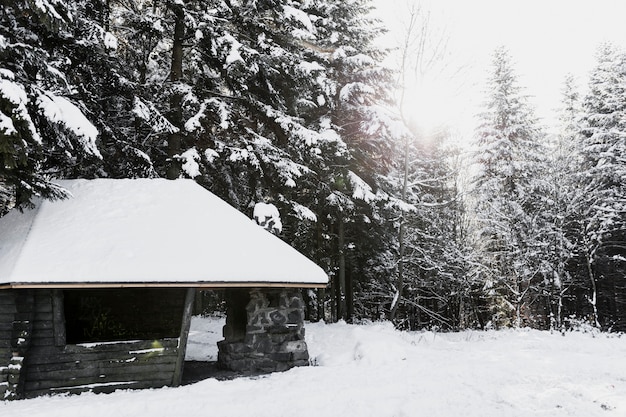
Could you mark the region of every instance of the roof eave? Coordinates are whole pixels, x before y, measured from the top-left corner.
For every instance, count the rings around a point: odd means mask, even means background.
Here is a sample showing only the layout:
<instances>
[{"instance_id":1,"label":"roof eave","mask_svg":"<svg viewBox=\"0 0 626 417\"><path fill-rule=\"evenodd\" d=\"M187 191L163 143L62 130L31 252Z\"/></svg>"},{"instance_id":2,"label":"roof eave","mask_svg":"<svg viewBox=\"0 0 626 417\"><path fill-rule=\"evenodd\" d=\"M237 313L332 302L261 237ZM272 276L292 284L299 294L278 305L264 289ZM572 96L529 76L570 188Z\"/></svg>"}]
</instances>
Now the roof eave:
<instances>
[{"instance_id":1,"label":"roof eave","mask_svg":"<svg viewBox=\"0 0 626 417\"><path fill-rule=\"evenodd\" d=\"M5 289L64 289L103 288L186 288L209 289L244 288L323 288L327 287L327 283L305 283L283 282L259 282L250 281L246 282L109 282L89 282L73 283L69 282L49 283L0 283L0 290Z\"/></svg>"}]
</instances>

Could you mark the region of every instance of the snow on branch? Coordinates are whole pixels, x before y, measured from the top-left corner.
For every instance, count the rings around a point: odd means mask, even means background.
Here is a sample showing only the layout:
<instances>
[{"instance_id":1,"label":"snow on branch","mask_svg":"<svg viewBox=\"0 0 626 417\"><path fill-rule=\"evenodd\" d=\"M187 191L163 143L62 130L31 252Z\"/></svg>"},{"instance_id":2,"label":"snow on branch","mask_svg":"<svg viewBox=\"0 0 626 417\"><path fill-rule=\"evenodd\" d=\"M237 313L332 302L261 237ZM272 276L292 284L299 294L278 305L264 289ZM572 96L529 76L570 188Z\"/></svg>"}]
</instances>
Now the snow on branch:
<instances>
[{"instance_id":1,"label":"snow on branch","mask_svg":"<svg viewBox=\"0 0 626 417\"><path fill-rule=\"evenodd\" d=\"M137 97L134 97L134 106L132 110L132 113L149 124L155 133L175 133L179 131L177 127L170 123L168 119L159 112L151 102L147 104Z\"/></svg>"},{"instance_id":2,"label":"snow on branch","mask_svg":"<svg viewBox=\"0 0 626 417\"><path fill-rule=\"evenodd\" d=\"M336 207L341 211L346 210L350 210L354 209L354 203L346 196L344 194L337 191L334 191L326 197L326 200L330 206Z\"/></svg>"},{"instance_id":3,"label":"snow on branch","mask_svg":"<svg viewBox=\"0 0 626 417\"><path fill-rule=\"evenodd\" d=\"M276 206L270 203L260 202L255 204L253 214L253 216L256 222L270 232L274 234L279 234L282 230L282 223L280 218L280 214Z\"/></svg>"},{"instance_id":4,"label":"snow on branch","mask_svg":"<svg viewBox=\"0 0 626 417\"><path fill-rule=\"evenodd\" d=\"M307 220L313 222L317 222L317 216L312 210L305 206L295 202L293 204L293 210L296 214L297 218L301 220Z\"/></svg>"},{"instance_id":5,"label":"snow on branch","mask_svg":"<svg viewBox=\"0 0 626 417\"><path fill-rule=\"evenodd\" d=\"M27 110L26 105L28 101L28 97L26 92L22 85L10 80L14 79L14 75L11 71L2 69L0 73L0 99L4 98L10 102L14 107L11 114L3 114L2 120L0 120L0 130L5 130L8 135L12 134L17 132L13 124L12 116L16 119L24 121L27 125L33 139L40 144L42 143L41 138Z\"/></svg>"},{"instance_id":6,"label":"snow on branch","mask_svg":"<svg viewBox=\"0 0 626 417\"><path fill-rule=\"evenodd\" d=\"M35 13L42 17L41 21L49 28L58 28L72 22L74 18L67 5L63 0L31 0L29 2Z\"/></svg>"},{"instance_id":7,"label":"snow on branch","mask_svg":"<svg viewBox=\"0 0 626 417\"><path fill-rule=\"evenodd\" d=\"M37 99L37 105L42 111L45 117L51 122L64 126L78 138L85 152L101 158L103 158L96 146L96 139L99 133L96 127L88 120L80 109L66 98L61 96L57 96L49 92L43 92Z\"/></svg>"},{"instance_id":8,"label":"snow on branch","mask_svg":"<svg viewBox=\"0 0 626 417\"><path fill-rule=\"evenodd\" d=\"M217 40L217 44L221 46L228 44L229 46L229 51L225 59L223 67L226 69L230 66L236 62L241 61L245 66L245 62L239 50L243 45L236 39L230 34L226 34Z\"/></svg>"},{"instance_id":9,"label":"snow on branch","mask_svg":"<svg viewBox=\"0 0 626 417\"><path fill-rule=\"evenodd\" d=\"M182 162L182 167L183 172L189 176L190 178L194 178L200 175L200 167L198 162L200 161L200 156L196 148L192 147L180 155L179 157Z\"/></svg>"},{"instance_id":10,"label":"snow on branch","mask_svg":"<svg viewBox=\"0 0 626 417\"><path fill-rule=\"evenodd\" d=\"M362 179L358 175L351 171L348 171L348 178L353 190L352 196L353 198L362 200L368 203L372 202L377 200L377 196L372 192L372 188Z\"/></svg>"},{"instance_id":11,"label":"snow on branch","mask_svg":"<svg viewBox=\"0 0 626 417\"><path fill-rule=\"evenodd\" d=\"M353 82L347 84L341 88L339 96L341 101L348 102L354 99L359 99L361 95L366 94L375 94L374 89L370 85L360 82Z\"/></svg>"},{"instance_id":12,"label":"snow on branch","mask_svg":"<svg viewBox=\"0 0 626 417\"><path fill-rule=\"evenodd\" d=\"M302 25L306 30L312 33L316 31L307 13L303 11L288 5L283 5L283 10L285 15L288 19L292 19L296 21Z\"/></svg>"},{"instance_id":13,"label":"snow on branch","mask_svg":"<svg viewBox=\"0 0 626 417\"><path fill-rule=\"evenodd\" d=\"M90 23L86 23L87 30L86 31L86 35L80 40L76 43L86 46L90 46L94 45L98 46L102 45L106 49L114 51L118 49L118 40L116 36L110 32L106 30L101 26L93 22L88 22Z\"/></svg>"},{"instance_id":14,"label":"snow on branch","mask_svg":"<svg viewBox=\"0 0 626 417\"><path fill-rule=\"evenodd\" d=\"M202 102L197 113L185 122L185 131L192 132L201 129L201 120L206 117L207 110L209 105L215 108L215 111L220 119L219 127L226 130L229 126L230 111L227 105L224 101L215 98L211 98Z\"/></svg>"},{"instance_id":15,"label":"snow on branch","mask_svg":"<svg viewBox=\"0 0 626 417\"><path fill-rule=\"evenodd\" d=\"M371 56L363 54L355 54L357 55L350 56L346 58L347 63L352 64L359 67L367 66L371 66L375 65L375 61L374 60Z\"/></svg>"}]
</instances>

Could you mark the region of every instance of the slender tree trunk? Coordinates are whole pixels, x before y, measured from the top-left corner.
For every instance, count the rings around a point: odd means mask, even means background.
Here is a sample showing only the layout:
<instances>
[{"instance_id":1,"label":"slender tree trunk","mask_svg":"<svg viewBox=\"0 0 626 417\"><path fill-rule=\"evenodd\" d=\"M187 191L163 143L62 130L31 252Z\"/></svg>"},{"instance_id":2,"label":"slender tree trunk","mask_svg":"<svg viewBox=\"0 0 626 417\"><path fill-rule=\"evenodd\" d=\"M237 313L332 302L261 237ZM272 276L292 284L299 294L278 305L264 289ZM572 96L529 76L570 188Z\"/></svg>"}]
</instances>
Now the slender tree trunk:
<instances>
[{"instance_id":1,"label":"slender tree trunk","mask_svg":"<svg viewBox=\"0 0 626 417\"><path fill-rule=\"evenodd\" d=\"M326 321L325 308L326 288L321 288L317 290L317 316L318 320ZM316 222L316 238L318 262L319 260L319 254L322 253L322 244L323 240L322 235L322 221L320 220ZM322 208L318 208L318 213L322 212Z\"/></svg>"},{"instance_id":2,"label":"slender tree trunk","mask_svg":"<svg viewBox=\"0 0 626 417\"><path fill-rule=\"evenodd\" d=\"M593 266L592 266L590 257L586 254L586 262L587 270L591 285L592 289L592 293L590 301L593 309L593 322L596 327L600 327L598 316L597 305L597 287L596 282L595 275L593 271Z\"/></svg>"},{"instance_id":3,"label":"slender tree trunk","mask_svg":"<svg viewBox=\"0 0 626 417\"><path fill-rule=\"evenodd\" d=\"M345 259L345 227L343 217L340 213L339 217L338 232L339 269L338 274L338 288L337 313L337 318L347 320L346 297L346 282Z\"/></svg>"},{"instance_id":4,"label":"slender tree trunk","mask_svg":"<svg viewBox=\"0 0 626 417\"><path fill-rule=\"evenodd\" d=\"M349 324L353 322L354 312L354 299L352 270L349 268L347 268L345 273L346 277L346 320Z\"/></svg>"},{"instance_id":5,"label":"slender tree trunk","mask_svg":"<svg viewBox=\"0 0 626 417\"><path fill-rule=\"evenodd\" d=\"M400 303L404 285L404 267L405 245L405 223L404 214L401 215L399 230L399 248L398 273L396 283L396 291L390 308L389 319L391 321L395 320L398 308ZM401 197L402 201L406 202L406 199L408 187L409 163L409 140L408 136L405 140L404 161L404 172L403 185Z\"/></svg>"},{"instance_id":6,"label":"slender tree trunk","mask_svg":"<svg viewBox=\"0 0 626 417\"><path fill-rule=\"evenodd\" d=\"M104 3L104 13L105 15L103 20L102 25L107 32L110 31L110 0L105 0Z\"/></svg>"},{"instance_id":7,"label":"slender tree trunk","mask_svg":"<svg viewBox=\"0 0 626 417\"><path fill-rule=\"evenodd\" d=\"M170 97L170 111L169 115L170 121L179 130L169 134L167 151L168 155L167 179L176 179L180 174L181 165L176 156L180 154L182 138L181 130L183 118L182 111L182 95L177 84L182 80L183 66L183 41L185 29L184 18L184 11L182 5L176 4L170 6L175 17L175 21L172 51L172 57L170 77L171 86L174 90Z\"/></svg>"},{"instance_id":8,"label":"slender tree trunk","mask_svg":"<svg viewBox=\"0 0 626 417\"><path fill-rule=\"evenodd\" d=\"M324 322L326 318L325 313L325 306L326 290L325 288L321 288L317 290L318 314L318 320L323 320Z\"/></svg>"}]
</instances>

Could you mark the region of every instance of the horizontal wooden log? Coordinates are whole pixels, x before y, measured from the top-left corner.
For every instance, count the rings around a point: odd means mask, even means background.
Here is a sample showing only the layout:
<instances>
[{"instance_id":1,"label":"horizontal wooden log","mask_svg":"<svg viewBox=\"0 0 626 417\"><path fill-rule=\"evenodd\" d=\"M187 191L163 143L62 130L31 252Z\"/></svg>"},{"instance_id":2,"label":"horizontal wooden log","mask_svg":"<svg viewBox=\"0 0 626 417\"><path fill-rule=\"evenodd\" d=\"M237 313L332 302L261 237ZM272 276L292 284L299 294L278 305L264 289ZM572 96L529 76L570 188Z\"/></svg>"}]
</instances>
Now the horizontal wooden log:
<instances>
[{"instance_id":1,"label":"horizontal wooden log","mask_svg":"<svg viewBox=\"0 0 626 417\"><path fill-rule=\"evenodd\" d=\"M142 380L151 380L160 375L169 375L170 381L173 376L175 365L175 360L168 363L158 364L147 363L143 364L127 364L127 366L102 366L88 367L80 369L67 369L52 371L39 372L29 368L25 373L26 379L29 383L47 382L56 386L66 384L70 381L73 386L76 380L84 382L88 380L92 383L117 380L123 381Z\"/></svg>"},{"instance_id":2,"label":"horizontal wooden log","mask_svg":"<svg viewBox=\"0 0 626 417\"><path fill-rule=\"evenodd\" d=\"M4 303L0 302L0 314L13 314L17 313L17 309L14 302L8 302Z\"/></svg>"},{"instance_id":3,"label":"horizontal wooden log","mask_svg":"<svg viewBox=\"0 0 626 417\"><path fill-rule=\"evenodd\" d=\"M127 359L112 359L96 361L89 361L79 360L72 362L60 362L40 364L35 364L28 363L25 368L27 373L36 372L42 373L45 372L56 372L68 370L68 371L97 368L101 369L124 368L130 369L132 366L139 367L155 365L168 365L172 363L176 355L170 354L171 355L156 356L141 358L134 357Z\"/></svg>"},{"instance_id":4,"label":"horizontal wooden log","mask_svg":"<svg viewBox=\"0 0 626 417\"><path fill-rule=\"evenodd\" d=\"M37 329L33 328L32 330L31 328L31 337L50 338L54 338L54 333L51 328L49 329Z\"/></svg>"},{"instance_id":5,"label":"horizontal wooden log","mask_svg":"<svg viewBox=\"0 0 626 417\"><path fill-rule=\"evenodd\" d=\"M25 398L33 398L54 393L64 394L68 393L73 394L77 394L88 391L96 393L110 393L117 390L132 389L138 389L159 388L170 385L170 382L167 378L162 380L127 382L121 382L116 384L97 386L99 385L91 385L87 387L64 387L51 389L30 390L25 393Z\"/></svg>"},{"instance_id":6,"label":"horizontal wooden log","mask_svg":"<svg viewBox=\"0 0 626 417\"><path fill-rule=\"evenodd\" d=\"M0 331L5 331L14 329L13 328L13 319L11 318L12 319L3 320L1 316L0 318Z\"/></svg>"},{"instance_id":7,"label":"horizontal wooden log","mask_svg":"<svg viewBox=\"0 0 626 417\"><path fill-rule=\"evenodd\" d=\"M33 309L36 314L43 315L52 313L52 305L50 300L49 300L45 303L36 303Z\"/></svg>"},{"instance_id":8,"label":"horizontal wooden log","mask_svg":"<svg viewBox=\"0 0 626 417\"><path fill-rule=\"evenodd\" d=\"M42 338L36 337L32 337L30 343L31 347L44 347L53 346L54 344L54 339L50 337Z\"/></svg>"},{"instance_id":9,"label":"horizontal wooden log","mask_svg":"<svg viewBox=\"0 0 626 417\"><path fill-rule=\"evenodd\" d=\"M44 312L36 311L34 315L34 322L51 322L53 318L53 314L52 311L48 311Z\"/></svg>"},{"instance_id":10,"label":"horizontal wooden log","mask_svg":"<svg viewBox=\"0 0 626 417\"><path fill-rule=\"evenodd\" d=\"M136 375L139 379L132 379L133 376L123 377L106 377L98 378L88 377L62 381L57 380L33 381L26 381L23 388L28 392L42 390L46 390L57 391L74 387L86 387L91 386L95 388L99 385L110 384L114 383L138 385L138 383L150 386L156 386L171 385L172 373L166 373L162 374L158 373L153 373L151 378L141 378L141 375Z\"/></svg>"},{"instance_id":11,"label":"horizontal wooden log","mask_svg":"<svg viewBox=\"0 0 626 417\"><path fill-rule=\"evenodd\" d=\"M47 363L64 363L72 365L78 362L90 363L105 362L118 362L123 363L126 361L151 361L161 356L170 357L176 354L177 350L167 350L169 351L141 354L130 354L126 353L113 355L100 353L84 354L72 354L49 356L48 355L47 360L28 361L28 365L39 365Z\"/></svg>"},{"instance_id":12,"label":"horizontal wooden log","mask_svg":"<svg viewBox=\"0 0 626 417\"><path fill-rule=\"evenodd\" d=\"M140 341L125 343L111 343L91 345L67 345L64 347L56 347L52 346L40 347L33 346L29 351L28 356L28 364L32 365L50 363L63 363L79 361L90 361L114 359L123 360L129 359L133 357L145 357L174 354L177 350L178 343L177 339L166 339L157 341Z\"/></svg>"},{"instance_id":13,"label":"horizontal wooden log","mask_svg":"<svg viewBox=\"0 0 626 417\"><path fill-rule=\"evenodd\" d=\"M62 379L51 374L47 374L51 377L47 379L41 379L35 380L26 378L25 388L30 391L44 388L48 388L94 384L116 382L130 382L135 381L148 382L156 380L169 380L171 384L173 374L173 370L169 369L162 371L155 369L150 371L146 368L146 372L126 373L113 373L94 375L89 374Z\"/></svg>"},{"instance_id":14,"label":"horizontal wooden log","mask_svg":"<svg viewBox=\"0 0 626 417\"><path fill-rule=\"evenodd\" d=\"M3 310L11 308L15 309L15 299L14 295L10 294L8 294L4 291L0 291L0 311L5 311Z\"/></svg>"}]
</instances>

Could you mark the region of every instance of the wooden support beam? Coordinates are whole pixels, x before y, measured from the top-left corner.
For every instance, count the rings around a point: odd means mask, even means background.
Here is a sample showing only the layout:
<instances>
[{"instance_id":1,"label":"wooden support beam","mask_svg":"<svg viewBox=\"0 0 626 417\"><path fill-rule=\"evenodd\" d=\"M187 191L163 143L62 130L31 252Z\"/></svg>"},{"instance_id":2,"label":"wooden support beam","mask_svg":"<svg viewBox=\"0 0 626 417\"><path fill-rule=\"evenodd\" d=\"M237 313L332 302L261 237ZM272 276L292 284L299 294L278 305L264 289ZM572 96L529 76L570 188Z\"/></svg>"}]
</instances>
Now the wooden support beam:
<instances>
[{"instance_id":1,"label":"wooden support beam","mask_svg":"<svg viewBox=\"0 0 626 417\"><path fill-rule=\"evenodd\" d=\"M51 291L52 303L53 325L54 339L55 346L63 347L66 343L66 330L64 308L64 295L62 290L58 289L54 289Z\"/></svg>"},{"instance_id":2,"label":"wooden support beam","mask_svg":"<svg viewBox=\"0 0 626 417\"><path fill-rule=\"evenodd\" d=\"M176 387L181 384L186 350L192 315L196 289L194 288L188 288L186 294L179 340L178 347L178 356L171 386Z\"/></svg>"}]
</instances>

